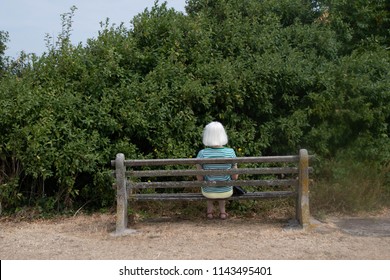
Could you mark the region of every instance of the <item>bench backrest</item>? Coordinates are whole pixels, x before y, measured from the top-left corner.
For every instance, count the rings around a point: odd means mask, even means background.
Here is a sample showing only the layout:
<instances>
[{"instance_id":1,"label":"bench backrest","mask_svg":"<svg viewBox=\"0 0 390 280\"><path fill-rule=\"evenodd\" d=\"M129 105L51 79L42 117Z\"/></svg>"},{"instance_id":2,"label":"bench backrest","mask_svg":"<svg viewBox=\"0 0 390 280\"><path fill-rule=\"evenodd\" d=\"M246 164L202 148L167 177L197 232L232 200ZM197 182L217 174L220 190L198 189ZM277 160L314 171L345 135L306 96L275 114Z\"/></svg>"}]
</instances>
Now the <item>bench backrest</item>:
<instances>
[{"instance_id":1,"label":"bench backrest","mask_svg":"<svg viewBox=\"0 0 390 280\"><path fill-rule=\"evenodd\" d=\"M127 180L127 187L131 189L168 188L188 188L210 186L224 186L228 185L235 186L298 186L299 181L297 175L299 172L299 156L277 156L273 157L247 157L208 159L173 159L129 160L124 160L124 166L132 169L126 170L124 174L126 178L131 178L131 180ZM233 181L193 181L194 177L198 175L202 176L211 175L233 175L238 174L240 179ZM220 163L237 164L237 169L203 170L194 169L195 165L212 164L222 164ZM279 178L257 179L253 179L255 175L280 175ZM264 167L264 164L281 164L286 166L268 167ZM136 170L143 167L152 168L158 166L160 169L146 170ZM250 167L241 167L248 164L253 165ZM295 174L294 178L287 176L290 174ZM246 179L251 176L252 179ZM166 180L167 176L170 180ZM151 180L147 179L154 178Z\"/></svg>"}]
</instances>

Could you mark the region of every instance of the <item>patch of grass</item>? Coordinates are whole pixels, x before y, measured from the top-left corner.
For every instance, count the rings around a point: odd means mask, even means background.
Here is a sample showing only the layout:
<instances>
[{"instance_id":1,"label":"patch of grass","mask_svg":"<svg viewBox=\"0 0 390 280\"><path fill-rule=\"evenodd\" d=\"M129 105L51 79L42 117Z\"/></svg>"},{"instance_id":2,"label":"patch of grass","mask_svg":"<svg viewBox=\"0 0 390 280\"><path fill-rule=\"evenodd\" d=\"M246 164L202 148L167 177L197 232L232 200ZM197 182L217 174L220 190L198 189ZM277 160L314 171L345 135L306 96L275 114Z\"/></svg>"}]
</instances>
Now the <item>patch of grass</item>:
<instances>
[{"instance_id":1,"label":"patch of grass","mask_svg":"<svg viewBox=\"0 0 390 280\"><path fill-rule=\"evenodd\" d=\"M271 199L247 200L231 201L228 207L228 211L235 215L235 216L250 217L258 216L264 218L268 218L272 219L277 218L289 218L295 216L295 198L275 198Z\"/></svg>"},{"instance_id":2,"label":"patch of grass","mask_svg":"<svg viewBox=\"0 0 390 280\"><path fill-rule=\"evenodd\" d=\"M163 201L145 201L141 202L137 202L129 208L129 214L130 220L142 220L165 217L195 220L204 218L206 214L206 201L175 201L171 202ZM227 212L232 216L242 218L249 218L258 217L268 219L287 219L295 216L295 198L275 198L273 199L249 200L228 201L226 205ZM218 205L215 203L215 211L218 211Z\"/></svg>"},{"instance_id":3,"label":"patch of grass","mask_svg":"<svg viewBox=\"0 0 390 280\"><path fill-rule=\"evenodd\" d=\"M311 206L313 213L324 216L327 213L333 212L350 213L374 211L383 207L388 207L390 198L390 187L388 178L389 174L389 167L380 167L374 164L344 160L330 161L321 168L314 183L311 187Z\"/></svg>"}]
</instances>

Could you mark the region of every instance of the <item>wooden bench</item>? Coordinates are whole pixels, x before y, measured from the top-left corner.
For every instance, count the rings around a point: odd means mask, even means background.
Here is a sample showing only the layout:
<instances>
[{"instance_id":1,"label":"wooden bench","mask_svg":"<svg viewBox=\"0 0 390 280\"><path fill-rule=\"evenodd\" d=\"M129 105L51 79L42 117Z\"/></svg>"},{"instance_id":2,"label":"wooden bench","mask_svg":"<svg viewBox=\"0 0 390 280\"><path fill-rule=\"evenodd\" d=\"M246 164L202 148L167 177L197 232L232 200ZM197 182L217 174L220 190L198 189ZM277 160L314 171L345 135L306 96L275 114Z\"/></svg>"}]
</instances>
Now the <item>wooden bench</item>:
<instances>
[{"instance_id":1,"label":"wooden bench","mask_svg":"<svg viewBox=\"0 0 390 280\"><path fill-rule=\"evenodd\" d=\"M116 155L116 159L111 162L115 169L114 173L116 180L114 186L117 192L116 234L121 235L133 231L127 228L128 220L128 203L133 201L152 200L207 200L201 193L200 186L240 186L247 189L247 193L241 196L232 196L228 200L248 200L270 198L296 197L296 219L302 227L308 226L310 218L309 203L309 157L307 150L301 149L298 155L249 157L206 159L189 158L181 159L162 159L128 160L120 153ZM197 170L195 165L208 163L236 163L239 168L226 170ZM226 181L196 181L196 175L225 175L239 174L238 180ZM266 187L266 191L258 191L259 187ZM282 187L282 190L272 190L273 187ZM172 189L169 193L160 189Z\"/></svg>"}]
</instances>

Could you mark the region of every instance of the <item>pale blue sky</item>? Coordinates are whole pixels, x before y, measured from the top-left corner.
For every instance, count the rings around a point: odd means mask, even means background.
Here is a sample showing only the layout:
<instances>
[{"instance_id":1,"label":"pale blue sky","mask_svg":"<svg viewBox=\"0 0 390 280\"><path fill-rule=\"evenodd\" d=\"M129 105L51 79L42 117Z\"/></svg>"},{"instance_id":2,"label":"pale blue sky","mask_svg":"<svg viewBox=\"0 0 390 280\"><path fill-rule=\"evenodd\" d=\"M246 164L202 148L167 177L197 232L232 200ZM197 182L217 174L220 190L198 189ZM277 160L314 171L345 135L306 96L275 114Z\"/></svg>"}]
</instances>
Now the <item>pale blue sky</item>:
<instances>
[{"instance_id":1,"label":"pale blue sky","mask_svg":"<svg viewBox=\"0 0 390 280\"><path fill-rule=\"evenodd\" d=\"M71 40L73 44L85 43L87 38L96 38L98 31L101 30L100 26L100 22L105 22L106 18L110 18L110 23L118 25L123 22L126 27L131 27L130 22L136 14L143 12L146 8L150 9L154 4L155 0L45 0L0 0L0 30L8 32L10 41L7 44L6 55L15 58L19 55L22 50L27 53L35 53L40 56L46 49L44 38L46 33L55 38L61 31L61 14L67 13L73 5L77 7L73 20ZM176 10L184 12L185 0L159 0L159 3L167 2L167 6Z\"/></svg>"}]
</instances>

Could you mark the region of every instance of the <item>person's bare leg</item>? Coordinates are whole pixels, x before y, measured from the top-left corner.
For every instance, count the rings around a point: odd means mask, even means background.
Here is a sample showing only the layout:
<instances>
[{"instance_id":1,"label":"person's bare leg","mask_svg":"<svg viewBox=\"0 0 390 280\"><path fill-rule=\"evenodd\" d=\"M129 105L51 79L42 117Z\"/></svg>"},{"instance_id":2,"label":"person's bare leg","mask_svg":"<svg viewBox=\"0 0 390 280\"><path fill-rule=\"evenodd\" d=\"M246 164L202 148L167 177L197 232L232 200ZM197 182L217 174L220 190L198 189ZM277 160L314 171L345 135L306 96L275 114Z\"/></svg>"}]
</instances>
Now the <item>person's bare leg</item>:
<instances>
[{"instance_id":1,"label":"person's bare leg","mask_svg":"<svg viewBox=\"0 0 390 280\"><path fill-rule=\"evenodd\" d=\"M221 200L217 201L219 202L220 218L222 219L226 219L228 216L226 212L225 206L226 204L226 200Z\"/></svg>"},{"instance_id":2,"label":"person's bare leg","mask_svg":"<svg viewBox=\"0 0 390 280\"><path fill-rule=\"evenodd\" d=\"M213 217L213 209L214 211L213 207L214 208L213 204L213 200L207 200L207 217L208 219L212 219Z\"/></svg>"}]
</instances>

